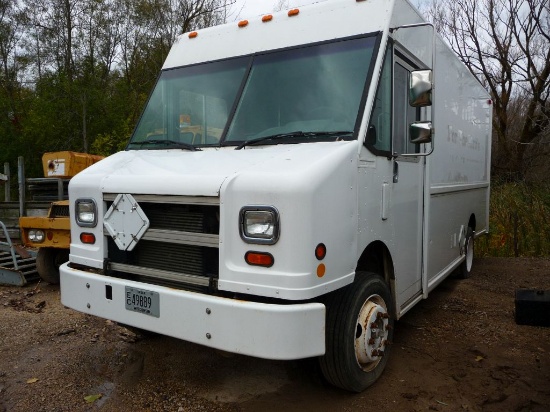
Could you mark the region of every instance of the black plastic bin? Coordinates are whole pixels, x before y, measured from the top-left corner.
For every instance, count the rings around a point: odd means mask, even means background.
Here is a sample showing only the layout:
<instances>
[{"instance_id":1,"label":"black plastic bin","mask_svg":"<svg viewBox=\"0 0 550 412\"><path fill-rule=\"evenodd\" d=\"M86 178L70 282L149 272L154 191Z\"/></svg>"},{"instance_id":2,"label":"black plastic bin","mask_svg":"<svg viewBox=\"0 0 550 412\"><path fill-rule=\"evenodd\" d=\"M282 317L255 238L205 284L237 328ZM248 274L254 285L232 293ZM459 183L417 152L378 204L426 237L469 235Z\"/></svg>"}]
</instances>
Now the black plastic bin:
<instances>
[{"instance_id":1,"label":"black plastic bin","mask_svg":"<svg viewBox=\"0 0 550 412\"><path fill-rule=\"evenodd\" d=\"M550 327L550 291L526 289L517 289L515 296L515 320L517 324L522 325L541 326Z\"/></svg>"}]
</instances>

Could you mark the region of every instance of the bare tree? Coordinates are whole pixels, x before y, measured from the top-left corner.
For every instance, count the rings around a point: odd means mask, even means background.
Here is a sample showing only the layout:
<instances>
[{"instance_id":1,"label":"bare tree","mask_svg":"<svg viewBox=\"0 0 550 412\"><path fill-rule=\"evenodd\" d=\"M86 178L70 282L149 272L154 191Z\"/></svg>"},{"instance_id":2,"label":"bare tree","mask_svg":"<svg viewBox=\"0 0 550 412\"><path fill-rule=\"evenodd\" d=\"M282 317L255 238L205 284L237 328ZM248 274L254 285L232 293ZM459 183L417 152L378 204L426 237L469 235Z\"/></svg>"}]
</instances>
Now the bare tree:
<instances>
[{"instance_id":1,"label":"bare tree","mask_svg":"<svg viewBox=\"0 0 550 412\"><path fill-rule=\"evenodd\" d=\"M451 46L468 68L490 91L494 104L493 128L494 132L493 173L515 179L523 179L531 173L530 167L537 163L537 158L550 152L550 103L549 99L550 91L550 6L548 0L442 0L433 2L427 11Z\"/></svg>"},{"instance_id":2,"label":"bare tree","mask_svg":"<svg viewBox=\"0 0 550 412\"><path fill-rule=\"evenodd\" d=\"M274 12L278 12L282 10L287 9L289 8L289 4L290 0L278 0L273 9Z\"/></svg>"}]
</instances>

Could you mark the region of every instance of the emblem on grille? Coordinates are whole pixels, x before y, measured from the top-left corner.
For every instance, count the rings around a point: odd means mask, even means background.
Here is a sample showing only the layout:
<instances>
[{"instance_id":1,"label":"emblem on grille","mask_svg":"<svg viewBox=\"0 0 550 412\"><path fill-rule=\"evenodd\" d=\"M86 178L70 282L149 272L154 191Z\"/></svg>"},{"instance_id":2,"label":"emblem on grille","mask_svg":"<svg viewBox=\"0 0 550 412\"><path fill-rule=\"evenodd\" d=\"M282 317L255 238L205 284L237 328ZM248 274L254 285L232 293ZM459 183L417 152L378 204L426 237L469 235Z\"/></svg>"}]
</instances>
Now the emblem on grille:
<instances>
[{"instance_id":1,"label":"emblem on grille","mask_svg":"<svg viewBox=\"0 0 550 412\"><path fill-rule=\"evenodd\" d=\"M120 250L131 251L143 236L149 227L149 220L135 199L129 194L119 194L116 198L104 217L104 227L116 244Z\"/></svg>"}]
</instances>

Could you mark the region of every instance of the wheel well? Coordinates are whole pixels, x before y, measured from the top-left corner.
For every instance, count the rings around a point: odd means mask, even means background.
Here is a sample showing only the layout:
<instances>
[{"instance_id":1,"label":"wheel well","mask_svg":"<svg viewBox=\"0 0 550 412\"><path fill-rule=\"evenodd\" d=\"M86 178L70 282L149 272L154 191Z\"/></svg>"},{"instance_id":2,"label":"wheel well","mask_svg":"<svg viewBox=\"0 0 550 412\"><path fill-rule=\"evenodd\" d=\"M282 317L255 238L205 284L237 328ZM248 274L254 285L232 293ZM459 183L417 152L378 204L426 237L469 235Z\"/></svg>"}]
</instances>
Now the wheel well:
<instances>
[{"instance_id":1,"label":"wheel well","mask_svg":"<svg viewBox=\"0 0 550 412\"><path fill-rule=\"evenodd\" d=\"M375 241L367 246L360 257L357 264L356 272L364 271L377 273L385 279L388 285L392 284L394 279L394 272L393 263L390 252L384 243L380 241Z\"/></svg>"},{"instance_id":2,"label":"wheel well","mask_svg":"<svg viewBox=\"0 0 550 412\"><path fill-rule=\"evenodd\" d=\"M474 232L475 232L476 224L476 219L474 214L473 213L470 217L468 224L468 227L471 227Z\"/></svg>"}]
</instances>

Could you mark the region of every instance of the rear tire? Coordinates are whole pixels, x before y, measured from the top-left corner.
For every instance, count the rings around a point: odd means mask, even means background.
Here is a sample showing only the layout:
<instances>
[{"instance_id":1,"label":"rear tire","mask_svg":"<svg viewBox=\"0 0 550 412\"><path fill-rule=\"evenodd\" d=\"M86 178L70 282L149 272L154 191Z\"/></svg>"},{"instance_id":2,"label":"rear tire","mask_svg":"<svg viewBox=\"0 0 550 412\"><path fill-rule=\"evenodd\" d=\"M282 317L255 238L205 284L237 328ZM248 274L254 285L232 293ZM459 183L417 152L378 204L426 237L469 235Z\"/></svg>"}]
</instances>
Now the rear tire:
<instances>
[{"instance_id":1,"label":"rear tire","mask_svg":"<svg viewBox=\"0 0 550 412\"><path fill-rule=\"evenodd\" d=\"M459 267L458 273L458 277L462 279L466 279L470 277L473 265L474 253L474 232L472 228L468 227L466 234L464 247L465 259Z\"/></svg>"},{"instance_id":2,"label":"rear tire","mask_svg":"<svg viewBox=\"0 0 550 412\"><path fill-rule=\"evenodd\" d=\"M59 284L60 279L59 266L64 263L69 260L69 249L47 248L39 248L37 255L36 262L37 271L42 280L51 284Z\"/></svg>"},{"instance_id":3,"label":"rear tire","mask_svg":"<svg viewBox=\"0 0 550 412\"><path fill-rule=\"evenodd\" d=\"M361 392L374 383L381 375L387 363L390 353L394 321L393 304L389 287L379 275L367 272L356 272L356 279L354 283L332 294L327 301L326 332L326 352L324 356L319 358L321 370L327 381L333 385L354 392Z\"/></svg>"}]
</instances>

